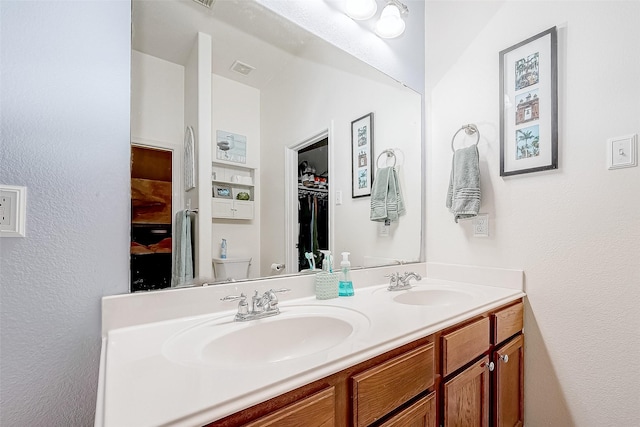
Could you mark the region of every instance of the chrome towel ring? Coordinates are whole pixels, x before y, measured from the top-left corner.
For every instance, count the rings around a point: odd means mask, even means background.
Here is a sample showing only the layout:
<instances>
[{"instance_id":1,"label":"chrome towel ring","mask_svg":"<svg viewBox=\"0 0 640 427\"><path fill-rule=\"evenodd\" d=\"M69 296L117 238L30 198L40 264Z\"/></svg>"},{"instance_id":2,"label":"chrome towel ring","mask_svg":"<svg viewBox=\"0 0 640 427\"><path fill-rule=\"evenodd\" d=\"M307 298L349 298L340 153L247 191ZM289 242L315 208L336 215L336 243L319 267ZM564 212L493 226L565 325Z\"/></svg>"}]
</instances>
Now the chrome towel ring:
<instances>
[{"instance_id":1,"label":"chrome towel ring","mask_svg":"<svg viewBox=\"0 0 640 427\"><path fill-rule=\"evenodd\" d=\"M456 131L452 138L451 143L451 148L453 152L455 152L454 143L455 139L457 135L460 131L464 130L467 135L471 135L476 134L477 139L476 140L475 145L477 145L479 141L480 137L480 134L478 129L476 125L474 124L468 124L466 125L462 125L462 127Z\"/></svg>"},{"instance_id":2,"label":"chrome towel ring","mask_svg":"<svg viewBox=\"0 0 640 427\"><path fill-rule=\"evenodd\" d=\"M384 149L379 155L376 160L376 167L379 168L378 163L379 165L379 160L385 153L387 157L387 159L393 157L393 165L390 167L395 167L397 162L397 159L393 150L391 149Z\"/></svg>"}]
</instances>

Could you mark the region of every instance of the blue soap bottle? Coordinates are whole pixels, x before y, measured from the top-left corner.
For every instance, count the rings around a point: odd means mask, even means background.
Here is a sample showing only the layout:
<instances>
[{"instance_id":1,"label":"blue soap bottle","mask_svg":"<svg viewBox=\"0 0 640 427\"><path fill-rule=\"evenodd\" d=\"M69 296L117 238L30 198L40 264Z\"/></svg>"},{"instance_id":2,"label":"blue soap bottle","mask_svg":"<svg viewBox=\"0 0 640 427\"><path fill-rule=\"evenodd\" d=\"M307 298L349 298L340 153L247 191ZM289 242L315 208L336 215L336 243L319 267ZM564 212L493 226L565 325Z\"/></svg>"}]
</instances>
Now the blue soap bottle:
<instances>
[{"instance_id":1,"label":"blue soap bottle","mask_svg":"<svg viewBox=\"0 0 640 427\"><path fill-rule=\"evenodd\" d=\"M341 274L339 284L339 296L354 296L354 290L350 275L351 264L348 258L350 254L349 252L342 252L341 270Z\"/></svg>"}]
</instances>

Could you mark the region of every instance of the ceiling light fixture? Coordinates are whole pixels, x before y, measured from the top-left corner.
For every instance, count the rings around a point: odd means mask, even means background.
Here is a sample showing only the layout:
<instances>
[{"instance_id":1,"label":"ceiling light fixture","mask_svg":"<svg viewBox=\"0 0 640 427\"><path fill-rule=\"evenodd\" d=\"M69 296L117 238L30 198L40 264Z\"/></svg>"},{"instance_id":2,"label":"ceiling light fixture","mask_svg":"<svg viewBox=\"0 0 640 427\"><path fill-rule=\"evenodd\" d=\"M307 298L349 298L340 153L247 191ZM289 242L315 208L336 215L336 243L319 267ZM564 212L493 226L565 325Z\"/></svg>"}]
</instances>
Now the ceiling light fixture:
<instances>
[{"instance_id":1,"label":"ceiling light fixture","mask_svg":"<svg viewBox=\"0 0 640 427\"><path fill-rule=\"evenodd\" d=\"M377 35L383 38L395 38L401 35L405 30L405 23L401 15L404 15L408 13L408 7L399 1L397 0L391 0L384 8L379 19L376 23L374 29Z\"/></svg>"},{"instance_id":2,"label":"ceiling light fixture","mask_svg":"<svg viewBox=\"0 0 640 427\"><path fill-rule=\"evenodd\" d=\"M377 5L376 0L346 0L345 7L345 13L350 17L355 20L365 20L369 19L374 16L377 11Z\"/></svg>"}]
</instances>

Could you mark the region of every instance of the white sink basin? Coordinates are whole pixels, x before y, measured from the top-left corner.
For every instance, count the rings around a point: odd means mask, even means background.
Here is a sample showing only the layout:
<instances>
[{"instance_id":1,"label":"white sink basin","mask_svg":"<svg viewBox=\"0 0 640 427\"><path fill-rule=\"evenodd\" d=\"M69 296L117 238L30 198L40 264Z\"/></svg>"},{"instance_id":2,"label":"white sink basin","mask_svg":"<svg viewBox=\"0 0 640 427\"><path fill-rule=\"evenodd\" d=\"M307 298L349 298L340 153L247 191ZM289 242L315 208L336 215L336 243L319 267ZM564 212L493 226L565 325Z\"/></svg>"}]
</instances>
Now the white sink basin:
<instances>
[{"instance_id":1,"label":"white sink basin","mask_svg":"<svg viewBox=\"0 0 640 427\"><path fill-rule=\"evenodd\" d=\"M429 306L447 306L460 304L469 302L474 300L477 296L472 293L461 290L451 289L422 289L418 288L408 290L394 297L393 300L398 303L410 305Z\"/></svg>"},{"instance_id":2,"label":"white sink basin","mask_svg":"<svg viewBox=\"0 0 640 427\"><path fill-rule=\"evenodd\" d=\"M235 322L230 315L201 323L178 333L166 341L163 347L163 355L173 362L179 363L223 366L274 363L310 356L342 344L352 336L369 327L369 318L357 311L341 307L303 305L297 306L280 307L282 313L272 317L246 322Z\"/></svg>"}]
</instances>

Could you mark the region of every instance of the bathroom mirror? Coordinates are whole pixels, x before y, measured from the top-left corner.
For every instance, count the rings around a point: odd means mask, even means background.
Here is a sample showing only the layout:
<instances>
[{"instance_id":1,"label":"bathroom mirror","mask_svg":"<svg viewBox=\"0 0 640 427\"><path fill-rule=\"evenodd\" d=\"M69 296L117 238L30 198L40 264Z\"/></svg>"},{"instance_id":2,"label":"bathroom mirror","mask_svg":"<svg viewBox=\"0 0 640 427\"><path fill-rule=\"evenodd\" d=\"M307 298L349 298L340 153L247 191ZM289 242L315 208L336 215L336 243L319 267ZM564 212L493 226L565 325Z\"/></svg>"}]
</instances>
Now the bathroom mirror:
<instances>
[{"instance_id":1,"label":"bathroom mirror","mask_svg":"<svg viewBox=\"0 0 640 427\"><path fill-rule=\"evenodd\" d=\"M290 221L293 205L309 201L287 196L298 171L290 153L325 136L329 145L327 205L330 218L329 248L334 251L335 266L339 265L340 252L350 252L353 268L419 261L422 229L421 198L423 190L421 175L421 98L419 94L393 79L253 1L216 0L210 9L190 0L145 1L133 0L132 79L132 143L149 148L173 150L174 165L172 194L173 212L185 207L182 172L184 130L193 123L185 123L185 67L199 31L212 37L212 168L214 175L210 184L220 203L229 193L233 201L240 191L253 205L249 219L212 218L212 236L195 235L195 239L211 240L213 257L218 257L222 238L227 241L227 257L252 259L248 278L270 277L275 274L297 273L298 268L287 261L287 244L291 248L297 226ZM356 169L366 166L374 171L395 164L407 213L388 226L369 220L371 197L352 197L354 185L358 185ZM365 160L357 138L353 136L358 119L371 113L372 148ZM217 152L229 147L229 135L244 139L233 158L217 157ZM273 265L288 264L284 271L274 271ZM216 135L224 135L224 143L217 144ZM325 171L314 170L321 178Z\"/></svg>"}]
</instances>

